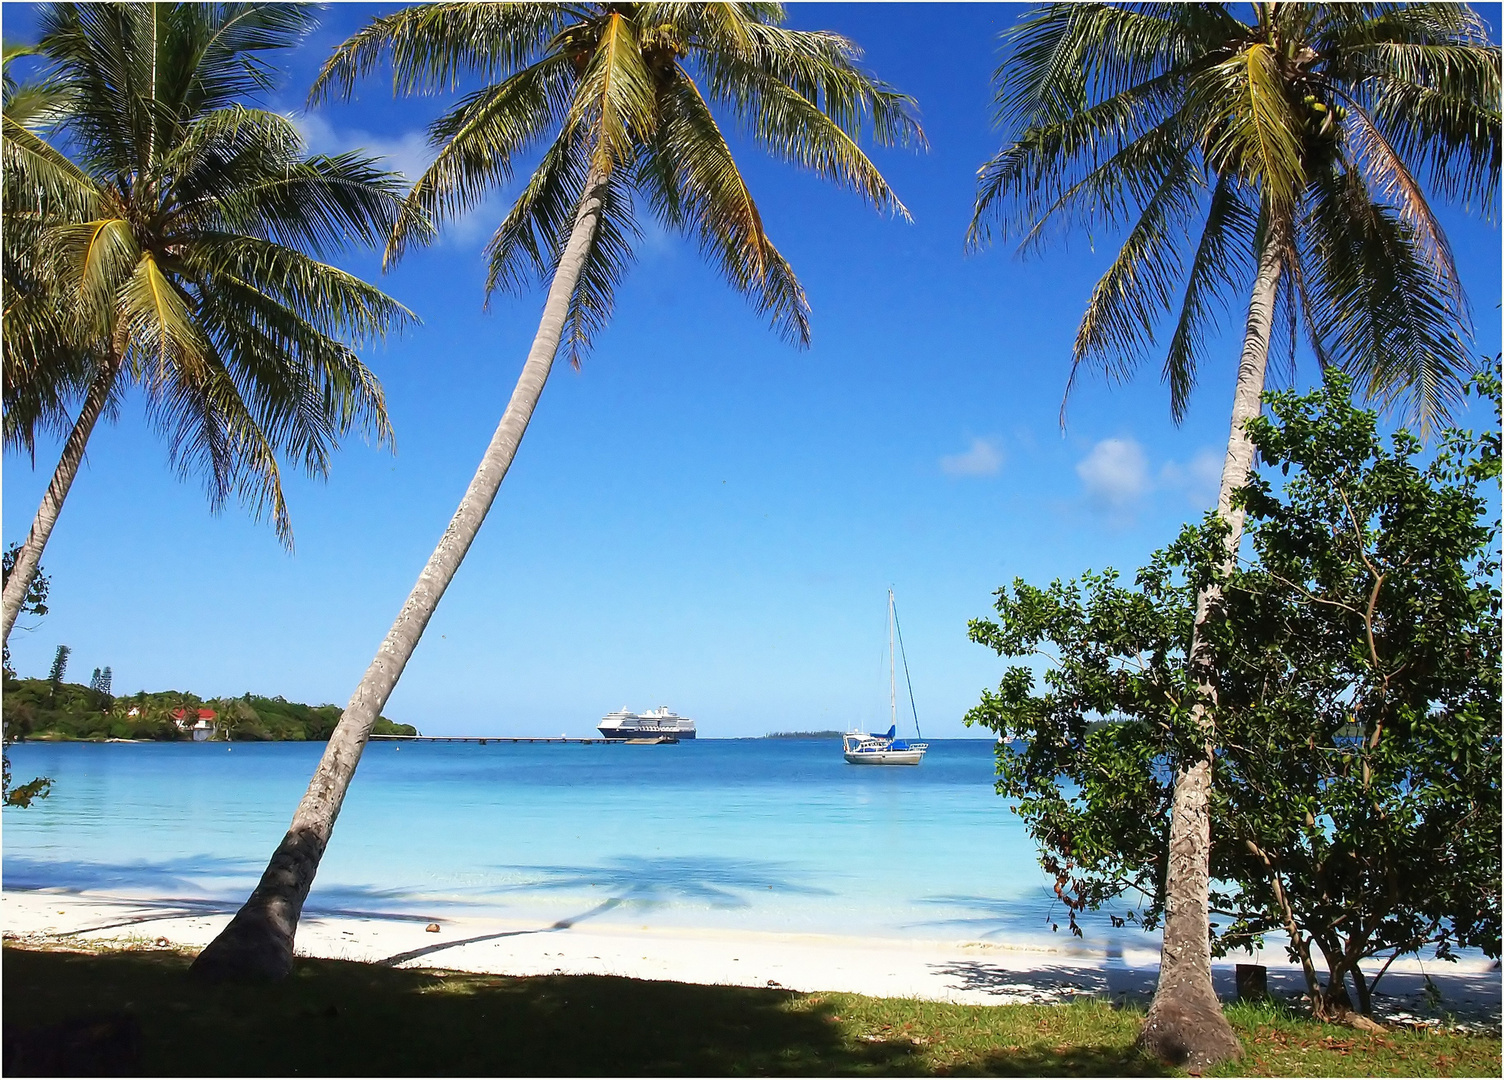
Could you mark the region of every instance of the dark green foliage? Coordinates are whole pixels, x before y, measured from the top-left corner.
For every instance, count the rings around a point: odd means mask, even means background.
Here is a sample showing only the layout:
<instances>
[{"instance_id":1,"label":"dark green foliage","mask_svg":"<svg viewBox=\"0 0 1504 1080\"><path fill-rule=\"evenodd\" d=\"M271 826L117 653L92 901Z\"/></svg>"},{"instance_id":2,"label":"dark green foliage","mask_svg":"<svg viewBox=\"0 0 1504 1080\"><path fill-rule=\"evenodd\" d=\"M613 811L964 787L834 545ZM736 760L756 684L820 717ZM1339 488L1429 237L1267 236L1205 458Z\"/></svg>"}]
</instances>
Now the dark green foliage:
<instances>
[{"instance_id":1,"label":"dark green foliage","mask_svg":"<svg viewBox=\"0 0 1504 1080\"><path fill-rule=\"evenodd\" d=\"M55 739L91 739L122 738L161 741L188 740L202 708L213 711L214 740L255 741L326 741L343 711L336 705L315 706L246 694L242 698L206 700L185 691L143 692L124 698L111 698L108 708L101 708L97 687L59 683L55 695L48 680L7 680L4 690L4 710L9 730L19 737ZM416 735L415 727L379 718L373 733Z\"/></svg>"},{"instance_id":2,"label":"dark green foliage","mask_svg":"<svg viewBox=\"0 0 1504 1080\"><path fill-rule=\"evenodd\" d=\"M50 778L38 777L24 784L12 786L8 752L0 756L0 801L6 806L14 806L20 808L28 808L35 799L44 798L48 795L52 782ZM4 742L7 748L11 740L9 718L5 722L5 735Z\"/></svg>"},{"instance_id":3,"label":"dark green foliage","mask_svg":"<svg viewBox=\"0 0 1504 1080\"><path fill-rule=\"evenodd\" d=\"M1208 633L1217 668L1212 868L1215 946L1223 952L1257 942L1269 931L1287 931L1320 1008L1335 1012L1348 1007L1344 977L1353 976L1360 1010L1367 1011L1372 987L1355 969L1359 959L1469 946L1500 955L1500 745L1499 434L1447 429L1429 463L1408 431L1381 440L1374 415L1351 407L1346 379L1334 375L1325 391L1268 395L1272 418L1250 422L1266 468L1238 497L1248 510L1247 540ZM999 793L1014 797L1071 912L1138 901L1125 915L1153 928L1162 916L1172 766L1196 753L1195 694L1185 663L1198 587L1218 573L1223 525L1212 514L1151 560L1129 588L1111 571L1040 590L1020 581L998 593L999 622L974 621L971 636L1007 657L1047 657L1042 679L1028 666L1015 666L967 717L1015 741L998 747ZM1471 384L1498 416L1499 382L1488 372ZM1277 494L1268 479L1275 468L1286 478ZM1317 987L1316 961L1327 968L1326 987Z\"/></svg>"},{"instance_id":4,"label":"dark green foliage","mask_svg":"<svg viewBox=\"0 0 1504 1080\"><path fill-rule=\"evenodd\" d=\"M112 683L112 670L107 665L104 669L95 668L89 685L89 689L96 708L104 712L108 712L113 704Z\"/></svg>"},{"instance_id":5,"label":"dark green foliage","mask_svg":"<svg viewBox=\"0 0 1504 1080\"><path fill-rule=\"evenodd\" d=\"M21 604L20 613L24 615L45 616L48 612L47 602L50 586L50 579L39 565L28 591ZM6 549L0 561L0 588L8 581L17 559L21 546L19 542Z\"/></svg>"},{"instance_id":6,"label":"dark green foliage","mask_svg":"<svg viewBox=\"0 0 1504 1080\"><path fill-rule=\"evenodd\" d=\"M45 797L51 785L50 778L39 777L16 787L12 787L8 748L13 739L25 735L27 719L25 715L13 716L10 709L6 707L0 732L0 803L25 808L35 799ZM20 613L44 617L48 611L46 603L51 581L39 565L26 595L21 602ZM3 579L8 580L16 562L21 544L12 544L3 555ZM7 642L3 649L3 662L0 666L0 679L10 680L15 678Z\"/></svg>"}]
</instances>

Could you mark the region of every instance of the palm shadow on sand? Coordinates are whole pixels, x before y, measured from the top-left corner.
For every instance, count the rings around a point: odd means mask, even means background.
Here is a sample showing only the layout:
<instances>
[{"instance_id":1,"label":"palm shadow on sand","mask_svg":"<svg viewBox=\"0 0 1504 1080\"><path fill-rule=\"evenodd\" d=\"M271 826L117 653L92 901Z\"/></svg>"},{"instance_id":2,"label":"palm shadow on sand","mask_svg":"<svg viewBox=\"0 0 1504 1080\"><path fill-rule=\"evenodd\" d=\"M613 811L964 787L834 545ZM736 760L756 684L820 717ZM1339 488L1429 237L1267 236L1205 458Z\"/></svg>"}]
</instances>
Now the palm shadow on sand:
<instances>
[{"instance_id":1,"label":"palm shadow on sand","mask_svg":"<svg viewBox=\"0 0 1504 1080\"><path fill-rule=\"evenodd\" d=\"M597 889L607 897L580 913L531 930L511 930L440 943L388 957L379 963L394 966L461 946L512 937L559 932L625 905L650 909L681 901L701 903L720 910L741 910L753 906L748 894L789 893L800 895L830 895L829 890L796 882L787 877L785 865L717 857L653 857L621 856L596 865L506 866L497 868L526 875L531 879L495 891L512 893L542 891L570 892Z\"/></svg>"}]
</instances>

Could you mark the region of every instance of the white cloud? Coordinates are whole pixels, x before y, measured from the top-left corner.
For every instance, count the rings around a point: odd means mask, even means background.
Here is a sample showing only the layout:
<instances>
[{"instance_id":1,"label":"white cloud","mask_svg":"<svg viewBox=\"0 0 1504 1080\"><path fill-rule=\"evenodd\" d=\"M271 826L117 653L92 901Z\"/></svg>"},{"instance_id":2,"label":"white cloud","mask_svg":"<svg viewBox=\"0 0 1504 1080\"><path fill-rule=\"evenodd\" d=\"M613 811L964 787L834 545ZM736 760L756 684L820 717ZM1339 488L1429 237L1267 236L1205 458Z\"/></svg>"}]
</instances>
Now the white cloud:
<instances>
[{"instance_id":1,"label":"white cloud","mask_svg":"<svg viewBox=\"0 0 1504 1080\"><path fill-rule=\"evenodd\" d=\"M1223 456L1210 448L1201 448L1187 465L1170 460L1161 468L1159 482L1163 488L1182 491L1190 504L1202 508L1209 508L1216 500L1220 484Z\"/></svg>"},{"instance_id":2,"label":"white cloud","mask_svg":"<svg viewBox=\"0 0 1504 1080\"><path fill-rule=\"evenodd\" d=\"M1146 456L1141 446L1132 438L1109 438L1098 442L1076 468L1091 501L1099 507L1118 512L1124 511L1152 489Z\"/></svg>"},{"instance_id":3,"label":"white cloud","mask_svg":"<svg viewBox=\"0 0 1504 1080\"><path fill-rule=\"evenodd\" d=\"M385 167L398 172L410 183L418 178L432 162L435 151L427 145L425 132L410 131L393 138L387 138L356 129L338 130L320 115L304 114L291 118L311 152L317 154L335 154L358 150L385 159Z\"/></svg>"},{"instance_id":4,"label":"white cloud","mask_svg":"<svg viewBox=\"0 0 1504 1080\"><path fill-rule=\"evenodd\" d=\"M999 473L1004 460L1002 451L995 440L980 438L973 438L969 449L960 453L943 456L939 462L943 473L949 476L991 476Z\"/></svg>"}]
</instances>

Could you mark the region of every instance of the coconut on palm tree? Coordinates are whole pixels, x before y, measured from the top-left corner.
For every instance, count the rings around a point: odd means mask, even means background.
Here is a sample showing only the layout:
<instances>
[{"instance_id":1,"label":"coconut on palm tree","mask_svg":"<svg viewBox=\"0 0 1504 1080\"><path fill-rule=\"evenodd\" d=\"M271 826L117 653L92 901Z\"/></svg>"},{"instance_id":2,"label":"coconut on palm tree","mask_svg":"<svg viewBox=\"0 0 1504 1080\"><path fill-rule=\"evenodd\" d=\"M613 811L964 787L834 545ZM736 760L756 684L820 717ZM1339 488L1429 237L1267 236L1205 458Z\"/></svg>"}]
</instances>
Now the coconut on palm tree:
<instances>
[{"instance_id":1,"label":"coconut on palm tree","mask_svg":"<svg viewBox=\"0 0 1504 1080\"><path fill-rule=\"evenodd\" d=\"M4 127L5 301L4 322L5 442L31 449L37 429L62 426L68 431L59 463L4 592L4 635L10 630L98 419L133 388L140 391L181 473L202 472L213 507L238 494L258 515L268 510L284 543L292 538L280 480L283 460L323 476L340 438L354 427L383 441L390 436L381 387L351 346L383 335L412 316L383 292L321 259L353 242L380 243L397 222L401 180L362 155L307 156L291 121L252 102L274 84L265 54L297 44L311 23L308 7L278 4L89 4L52 4L43 11L37 53L46 64L51 110L21 109L19 88L7 87Z\"/></svg>"},{"instance_id":2,"label":"coconut on palm tree","mask_svg":"<svg viewBox=\"0 0 1504 1080\"><path fill-rule=\"evenodd\" d=\"M453 219L510 177L519 156L538 149L542 154L488 245L488 289L520 289L536 276L549 282L540 325L512 397L458 509L343 714L291 824L254 892L227 928L195 961L196 970L214 975L280 977L290 972L296 924L368 734L500 489L563 342L576 362L609 317L614 289L629 268L638 215L648 211L669 229L693 237L726 277L784 337L801 346L809 340L808 310L801 286L770 238L716 116L726 116L767 153L855 191L876 208L907 213L857 141L867 131L880 146L923 142L911 100L861 69L857 47L838 34L787 29L779 4L441 3L413 7L375 21L338 48L312 88L315 101L336 88L345 92L380 63L391 63L397 92L434 92L454 87L463 75L484 81L429 129L438 156L414 186L387 249L388 262L396 261L429 220Z\"/></svg>"},{"instance_id":3,"label":"coconut on palm tree","mask_svg":"<svg viewBox=\"0 0 1504 1080\"><path fill-rule=\"evenodd\" d=\"M1104 227L1123 236L1119 253L1094 289L1076 336L1071 381L1086 368L1126 378L1155 347L1159 324L1174 317L1163 368L1175 420L1182 418L1225 302L1244 296L1247 316L1217 510L1227 526L1227 561L1235 558L1244 514L1232 497L1248 480L1255 452L1243 424L1258 413L1273 337L1281 336L1276 356L1292 364L1300 326L1319 363L1347 371L1366 394L1428 426L1458 400L1469 369L1467 309L1446 239L1428 203L1426 189L1494 217L1500 150L1500 56L1477 15L1460 4L1252 4L1250 22L1224 4L1071 4L1038 7L1007 34L1010 53L997 73L998 116L1013 140L982 168L969 244L987 244L995 229L1032 251L1061 229ZM1189 658L1199 691L1195 717L1205 745L1178 767L1168 838L1164 939L1159 986L1144 1027L1144 1045L1167 1058L1201 1066L1240 1052L1211 988L1207 896L1216 680L1201 642L1221 597L1214 584L1200 594Z\"/></svg>"}]
</instances>

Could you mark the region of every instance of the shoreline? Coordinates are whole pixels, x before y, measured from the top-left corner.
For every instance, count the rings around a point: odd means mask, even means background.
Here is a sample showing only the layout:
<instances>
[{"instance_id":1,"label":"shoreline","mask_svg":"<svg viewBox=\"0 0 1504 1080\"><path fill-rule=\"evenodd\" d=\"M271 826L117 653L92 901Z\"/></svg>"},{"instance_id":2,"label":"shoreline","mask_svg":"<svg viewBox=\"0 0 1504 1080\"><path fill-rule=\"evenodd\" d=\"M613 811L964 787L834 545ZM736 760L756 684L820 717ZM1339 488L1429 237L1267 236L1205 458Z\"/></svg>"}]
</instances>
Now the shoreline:
<instances>
[{"instance_id":1,"label":"shoreline","mask_svg":"<svg viewBox=\"0 0 1504 1080\"><path fill-rule=\"evenodd\" d=\"M330 913L309 909L299 925L297 955L406 967L429 967L513 976L594 974L696 984L774 987L803 992L837 991L974 1005L1064 1003L1083 995L1145 1005L1152 994L1158 967L1158 949L1093 950L1069 938L1057 949L1036 944L851 937L824 934L596 924L521 922L470 915L438 919L439 932L428 932L429 916L355 912ZM46 945L148 943L190 951L201 949L228 922L236 905L207 900L133 897L91 892L7 889L0 893L0 918L6 939ZM1501 975L1485 960L1450 963L1409 959L1396 961L1380 985L1375 1013L1392 1022L1413 1023L1439 1014L1426 1002L1426 976L1444 995L1440 1011L1476 1030L1499 1030ZM1239 961L1265 964L1271 994L1297 998L1305 988L1298 968L1268 950L1252 958L1240 953L1214 962L1214 984L1225 1002L1235 997L1235 966Z\"/></svg>"}]
</instances>

